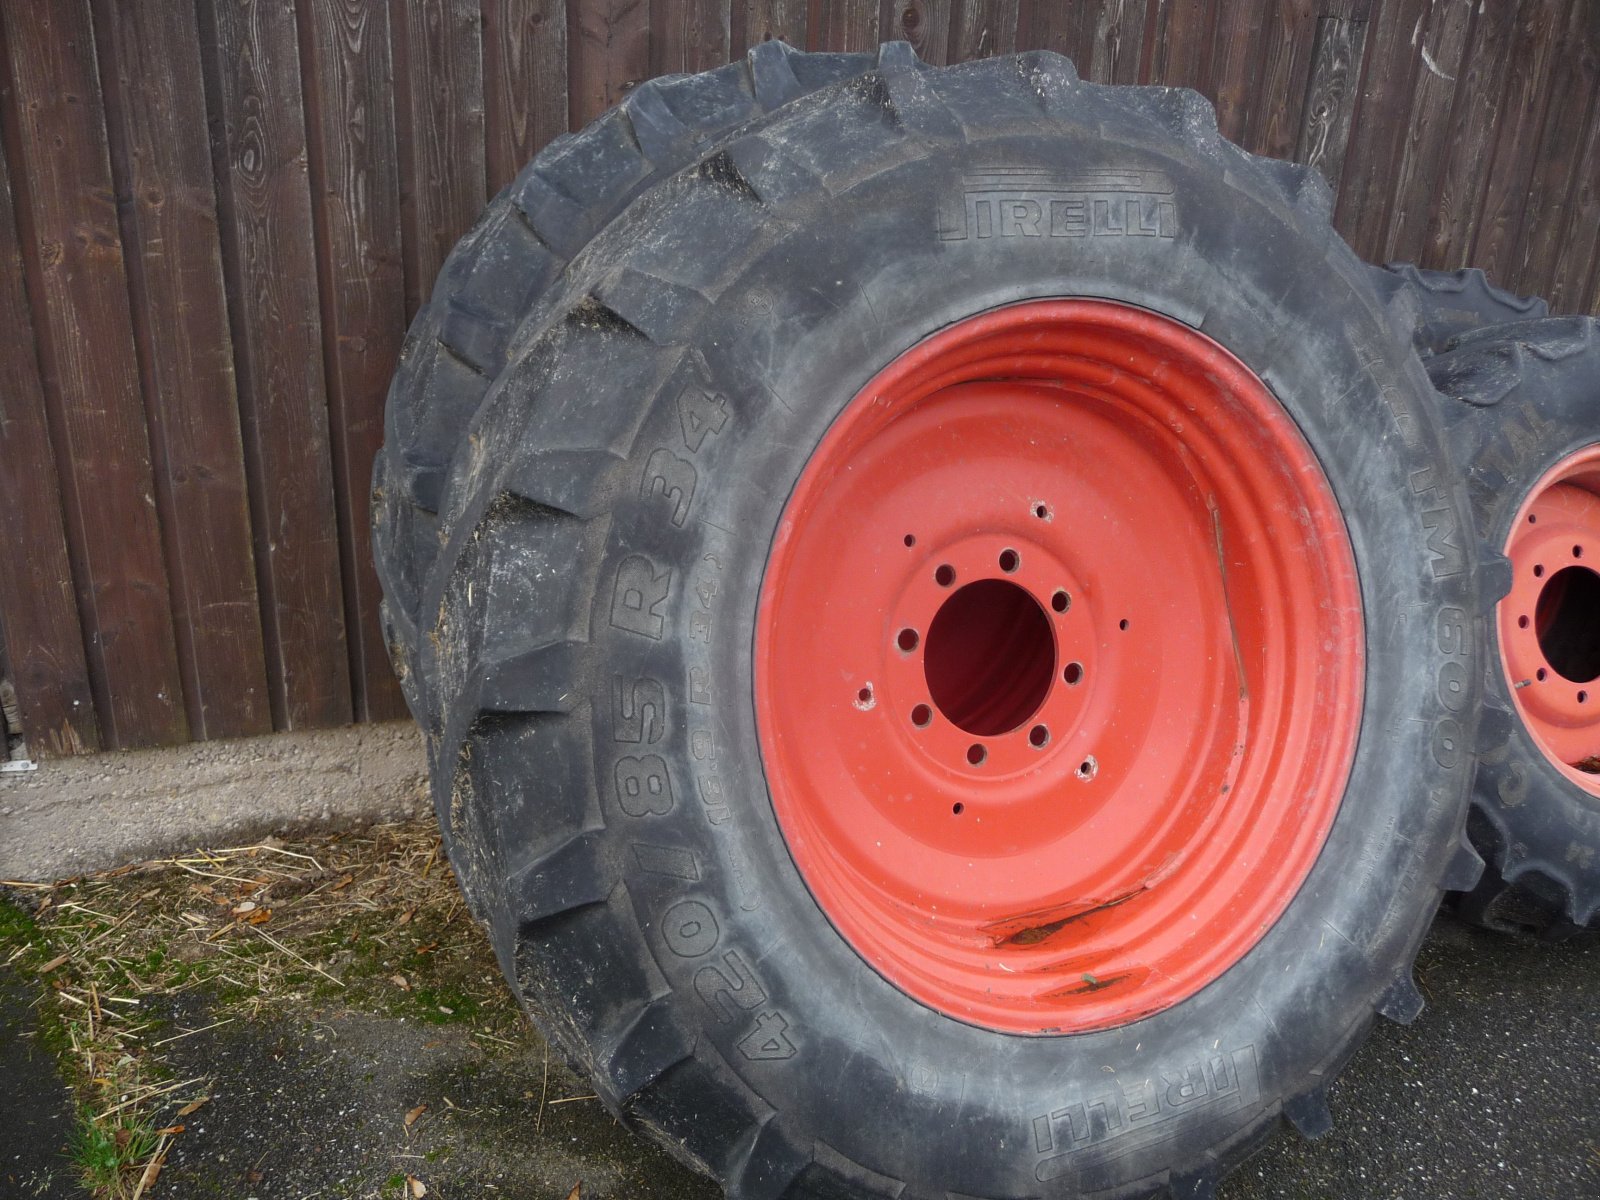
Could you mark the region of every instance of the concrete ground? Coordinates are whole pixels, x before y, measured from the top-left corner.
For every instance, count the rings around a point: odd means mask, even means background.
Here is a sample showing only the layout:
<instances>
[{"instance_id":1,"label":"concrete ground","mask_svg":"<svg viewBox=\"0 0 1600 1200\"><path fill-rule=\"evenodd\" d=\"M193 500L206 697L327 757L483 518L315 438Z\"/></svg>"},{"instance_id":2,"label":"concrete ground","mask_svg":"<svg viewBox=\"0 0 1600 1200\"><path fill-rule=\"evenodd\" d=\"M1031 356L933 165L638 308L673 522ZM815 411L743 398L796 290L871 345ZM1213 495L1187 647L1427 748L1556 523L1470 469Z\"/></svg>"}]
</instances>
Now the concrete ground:
<instances>
[{"instance_id":1,"label":"concrete ground","mask_svg":"<svg viewBox=\"0 0 1600 1200\"><path fill-rule=\"evenodd\" d=\"M48 1200L85 1194L61 1148L82 1129L65 1085L92 1111L147 1095L127 1109L158 1135L160 1169L140 1198L509 1197L543 1200L714 1200L719 1191L622 1129L548 1053L511 1003L485 942L463 912L426 819L347 836L278 841L222 856L187 856L63 888L16 888L0 903L0 1075L27 1085L0 1088L0 1196ZM1407 1029L1381 1022L1331 1094L1335 1131L1315 1144L1281 1133L1224 1184L1223 1200L1556 1197L1600 1196L1600 936L1552 946L1486 934L1441 916L1417 965L1428 1009ZM255 828L319 817L318 799L338 794L317 783L316 755L279 752L300 780L286 807L257 803ZM418 763L401 733L364 749L323 742L321 754L372 763L351 775L388 771L414 788ZM31 792L24 803L0 784L0 805L56 820L65 802ZM92 793L113 813L113 796L133 775L102 763ZM188 827L138 844L189 847ZM142 1159L120 1175L126 1200L141 1174ZM95 830L100 848L137 842ZM57 845L53 862L85 863ZM9 877L23 874L9 845Z\"/></svg>"}]
</instances>

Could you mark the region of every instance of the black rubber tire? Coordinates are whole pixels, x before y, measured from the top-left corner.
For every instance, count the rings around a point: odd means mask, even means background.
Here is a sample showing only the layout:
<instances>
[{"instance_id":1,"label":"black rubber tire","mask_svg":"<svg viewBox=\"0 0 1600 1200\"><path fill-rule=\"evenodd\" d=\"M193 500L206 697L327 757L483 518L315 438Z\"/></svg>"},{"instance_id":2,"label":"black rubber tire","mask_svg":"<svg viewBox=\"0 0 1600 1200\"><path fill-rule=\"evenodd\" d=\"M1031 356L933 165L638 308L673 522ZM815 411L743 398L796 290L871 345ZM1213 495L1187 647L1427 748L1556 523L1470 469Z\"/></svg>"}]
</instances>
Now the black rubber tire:
<instances>
[{"instance_id":1,"label":"black rubber tire","mask_svg":"<svg viewBox=\"0 0 1600 1200\"><path fill-rule=\"evenodd\" d=\"M1446 352L1460 336L1484 327L1547 317L1549 308L1543 298L1518 296L1489 282L1482 269L1464 268L1449 272L1425 269L1403 262L1373 268L1381 291L1392 292L1396 286L1408 294L1415 306L1413 342L1424 357Z\"/></svg>"},{"instance_id":2,"label":"black rubber tire","mask_svg":"<svg viewBox=\"0 0 1600 1200\"><path fill-rule=\"evenodd\" d=\"M383 586L385 639L410 708L420 721L430 709L416 669L420 591L439 547L438 507L445 474L468 424L503 369L513 334L563 316L551 303L562 293L556 285L570 260L637 195L707 155L719 140L758 123L767 113L804 94L870 70L876 59L870 54L803 54L773 40L760 45L742 62L693 76L667 76L648 81L580 132L555 138L500 192L449 255L404 342L387 401L384 450L375 463L373 497L375 555Z\"/></svg>"},{"instance_id":3,"label":"black rubber tire","mask_svg":"<svg viewBox=\"0 0 1600 1200\"><path fill-rule=\"evenodd\" d=\"M1475 525L1484 546L1505 547L1512 522L1531 489L1550 467L1579 448L1600 442L1600 320L1584 317L1562 317L1498 326L1461 336L1453 350L1428 361L1429 374L1443 397L1453 451L1464 470ZM1497 929L1559 938L1579 928L1600 928L1600 802L1564 777L1537 747L1517 714L1501 659L1493 608L1509 584L1509 566L1502 558L1503 586L1485 590L1485 660L1488 664L1484 715L1476 748L1479 763L1469 828L1488 865L1477 888L1459 899L1457 908L1468 920Z\"/></svg>"},{"instance_id":4,"label":"black rubber tire","mask_svg":"<svg viewBox=\"0 0 1600 1200\"><path fill-rule=\"evenodd\" d=\"M530 1013L618 1117L744 1198L1202 1196L1284 1117L1312 1137L1329 1127L1325 1090L1378 1014L1409 1021L1422 1007L1410 966L1445 886L1470 887L1481 864L1462 838L1482 661L1477 559L1424 372L1359 263L1328 226L1328 191L1314 171L1252 158L1219 138L1211 108L1194 92L1082 85L1065 59L1044 52L926 71L903 45L885 46L871 71L796 100L640 194L575 256L522 327L441 479L438 540L419 579L426 632L416 643L436 800L455 869ZM1017 1037L969 1026L920 1006L874 973L835 932L798 875L773 815L754 730L750 678L755 600L781 507L813 447L840 407L890 358L959 317L1031 297L1091 295L1141 305L1203 329L1267 381L1319 456L1348 519L1367 610L1368 664L1362 737L1347 792L1318 862L1284 915L1237 965L1199 994L1132 1026L1069 1037ZM963 171L1006 164L1047 171L1154 171L1170 182L1178 227L1171 238L940 238L940 201L961 195ZM641 816L625 811L613 782L621 764L661 781ZM666 488L652 464L662 447L682 466ZM713 405L686 428L679 402ZM756 90L775 62L751 59ZM386 539L378 552L404 556L408 541ZM695 947L673 947L693 917ZM387 581L418 565L390 563Z\"/></svg>"}]
</instances>

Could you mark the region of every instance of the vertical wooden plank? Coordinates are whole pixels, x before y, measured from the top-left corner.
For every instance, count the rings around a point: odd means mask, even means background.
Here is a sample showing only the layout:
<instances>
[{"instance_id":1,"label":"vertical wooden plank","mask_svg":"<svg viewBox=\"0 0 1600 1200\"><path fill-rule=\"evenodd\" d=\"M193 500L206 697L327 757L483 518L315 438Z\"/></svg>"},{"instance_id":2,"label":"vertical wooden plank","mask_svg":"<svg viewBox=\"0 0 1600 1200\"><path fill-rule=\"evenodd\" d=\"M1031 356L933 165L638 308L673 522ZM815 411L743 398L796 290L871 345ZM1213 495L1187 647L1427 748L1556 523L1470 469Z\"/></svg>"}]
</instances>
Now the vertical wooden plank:
<instances>
[{"instance_id":1,"label":"vertical wooden plank","mask_svg":"<svg viewBox=\"0 0 1600 1200\"><path fill-rule=\"evenodd\" d=\"M1223 136L1237 143L1242 143L1260 82L1257 76L1263 4L1257 3L1246 6L1221 6L1211 47L1212 63L1210 74L1216 107L1219 130Z\"/></svg>"},{"instance_id":2,"label":"vertical wooden plank","mask_svg":"<svg viewBox=\"0 0 1600 1200\"><path fill-rule=\"evenodd\" d=\"M1556 34L1564 22L1570 2L1589 4L1589 0L1522 0L1513 39L1506 51L1508 58L1506 91L1496 134L1493 160L1488 172L1483 213L1478 226L1470 261L1496 281L1511 282L1515 274L1514 250L1522 227L1542 127L1555 80L1551 62L1557 51Z\"/></svg>"},{"instance_id":3,"label":"vertical wooden plank","mask_svg":"<svg viewBox=\"0 0 1600 1200\"><path fill-rule=\"evenodd\" d=\"M570 106L570 124L574 130L582 127L618 102L627 91L650 75L650 0L568 0Z\"/></svg>"},{"instance_id":4,"label":"vertical wooden plank","mask_svg":"<svg viewBox=\"0 0 1600 1200\"><path fill-rule=\"evenodd\" d=\"M1445 136L1463 67L1470 26L1478 0L1437 0L1429 15L1419 48L1423 69L1419 72L1408 117L1404 119L1405 132L1399 165L1391 184L1391 203L1381 254L1383 261L1416 261L1421 254L1447 148Z\"/></svg>"},{"instance_id":5,"label":"vertical wooden plank","mask_svg":"<svg viewBox=\"0 0 1600 1200\"><path fill-rule=\"evenodd\" d=\"M206 111L194 11L172 4L123 5L97 0L94 7L102 56L113 172L117 192L155 471L155 493L173 598L178 654L190 733L197 738L236 737L270 732L271 719L219 240L210 153L202 114Z\"/></svg>"},{"instance_id":6,"label":"vertical wooden plank","mask_svg":"<svg viewBox=\"0 0 1600 1200\"><path fill-rule=\"evenodd\" d=\"M64 0L36 10L3 5L4 35L15 102L5 105L21 242L35 312L46 403L52 411L52 439L63 455L60 472L77 600L87 636L87 659L103 745L131 747L182 741L187 732L149 451L130 317L128 289L113 192L88 0Z\"/></svg>"},{"instance_id":7,"label":"vertical wooden plank","mask_svg":"<svg viewBox=\"0 0 1600 1200\"><path fill-rule=\"evenodd\" d=\"M1363 58L1367 24L1365 20L1326 17L1320 18L1294 156L1295 160L1317 168L1336 194L1341 185L1358 86L1359 70Z\"/></svg>"},{"instance_id":8,"label":"vertical wooden plank","mask_svg":"<svg viewBox=\"0 0 1600 1200\"><path fill-rule=\"evenodd\" d=\"M1572 151L1575 179L1570 193L1554 262L1547 266L1538 291L1548 299L1552 312L1573 313L1591 310L1600 315L1600 295L1589 296L1590 280L1595 279L1600 287L1600 172L1594 165L1600 162L1600 91L1591 102L1583 137L1576 142Z\"/></svg>"},{"instance_id":9,"label":"vertical wooden plank","mask_svg":"<svg viewBox=\"0 0 1600 1200\"><path fill-rule=\"evenodd\" d=\"M451 249L478 216L486 200L484 100L480 14L476 0L393 0L391 14L407 319L413 316Z\"/></svg>"},{"instance_id":10,"label":"vertical wooden plank","mask_svg":"<svg viewBox=\"0 0 1600 1200\"><path fill-rule=\"evenodd\" d=\"M651 53L651 75L695 73L723 65L728 61L730 40L730 6L728 0L652 0L650 45Z\"/></svg>"},{"instance_id":11,"label":"vertical wooden plank","mask_svg":"<svg viewBox=\"0 0 1600 1200\"><path fill-rule=\"evenodd\" d=\"M1600 159L1583 157L1582 148L1596 114L1596 96L1600 83L1600 19L1592 29L1597 45L1586 45L1588 13L1584 4L1573 4L1563 28L1557 32L1552 67L1551 98L1534 158L1533 177L1511 268L1503 279L1508 287L1549 297L1562 258L1575 251L1587 257L1588 243L1574 248L1569 237L1568 213L1574 208L1583 180L1600 177Z\"/></svg>"},{"instance_id":12,"label":"vertical wooden plank","mask_svg":"<svg viewBox=\"0 0 1600 1200\"><path fill-rule=\"evenodd\" d=\"M568 129L567 29L564 0L485 0L483 7L483 37L487 192L495 195L545 144Z\"/></svg>"},{"instance_id":13,"label":"vertical wooden plank","mask_svg":"<svg viewBox=\"0 0 1600 1200\"><path fill-rule=\"evenodd\" d=\"M800 49L807 45L808 16L809 6L807 0L733 0L732 25L734 54L742 54L755 45L766 40L782 40Z\"/></svg>"},{"instance_id":14,"label":"vertical wooden plank","mask_svg":"<svg viewBox=\"0 0 1600 1200\"><path fill-rule=\"evenodd\" d=\"M880 20L881 41L902 40L908 42L923 61L941 66L950 63L951 0L882 0Z\"/></svg>"},{"instance_id":15,"label":"vertical wooden plank","mask_svg":"<svg viewBox=\"0 0 1600 1200\"><path fill-rule=\"evenodd\" d=\"M1294 153L1303 116L1318 25L1312 0L1267 0L1262 9L1252 108L1243 144L1253 152L1277 158L1288 158Z\"/></svg>"},{"instance_id":16,"label":"vertical wooden plank","mask_svg":"<svg viewBox=\"0 0 1600 1200\"><path fill-rule=\"evenodd\" d=\"M950 41L950 62L959 62L1016 52L1019 15L1019 0L954 0Z\"/></svg>"},{"instance_id":17,"label":"vertical wooden plank","mask_svg":"<svg viewBox=\"0 0 1600 1200\"><path fill-rule=\"evenodd\" d=\"M1514 0L1479 6L1470 30L1463 68L1457 72L1456 93L1449 124L1444 136L1446 148L1430 211L1420 264L1432 268L1454 268L1466 264L1480 215L1494 136L1503 100L1507 50L1518 7Z\"/></svg>"},{"instance_id":18,"label":"vertical wooden plank","mask_svg":"<svg viewBox=\"0 0 1600 1200\"><path fill-rule=\"evenodd\" d=\"M1210 77L1212 31L1217 28L1216 0L1165 0L1157 9L1154 22L1154 38L1150 82L1168 86L1193 88L1209 97L1213 96Z\"/></svg>"},{"instance_id":19,"label":"vertical wooden plank","mask_svg":"<svg viewBox=\"0 0 1600 1200\"><path fill-rule=\"evenodd\" d=\"M33 756L73 754L100 748L95 709L71 573L54 450L52 446L34 337L34 325L23 283L23 268L6 155L0 152L0 329L7 331L0 344L0 462L0 514L0 612L4 618L5 655L16 689L25 732ZM12 109L13 96L8 87L0 97L0 105Z\"/></svg>"},{"instance_id":20,"label":"vertical wooden plank","mask_svg":"<svg viewBox=\"0 0 1600 1200\"><path fill-rule=\"evenodd\" d=\"M1393 181L1405 138L1405 124L1420 63L1420 31L1425 20L1429 0L1387 0L1379 9L1369 32L1357 106L1336 209L1335 225L1360 256L1372 260L1382 255L1382 239Z\"/></svg>"},{"instance_id":21,"label":"vertical wooden plank","mask_svg":"<svg viewBox=\"0 0 1600 1200\"><path fill-rule=\"evenodd\" d=\"M311 213L295 11L278 0L239 0L219 6L200 5L202 50L212 116L213 164L218 177L225 279L228 287L236 369L274 724L284 730L349 722L352 713Z\"/></svg>"},{"instance_id":22,"label":"vertical wooden plank","mask_svg":"<svg viewBox=\"0 0 1600 1200\"><path fill-rule=\"evenodd\" d=\"M380 591L372 559L369 504L373 462L382 441L384 401L404 330L404 289L387 6L377 0L299 0L299 29L309 141L309 167L321 313L322 351L330 413L331 446L345 619L349 647L353 712L358 719L385 719L404 715L404 702L388 660L378 618Z\"/></svg>"},{"instance_id":23,"label":"vertical wooden plank","mask_svg":"<svg viewBox=\"0 0 1600 1200\"><path fill-rule=\"evenodd\" d=\"M875 50L878 44L879 15L879 0L821 0L814 4L809 48L818 51L843 52L861 52Z\"/></svg>"},{"instance_id":24,"label":"vertical wooden plank","mask_svg":"<svg viewBox=\"0 0 1600 1200\"><path fill-rule=\"evenodd\" d=\"M1089 51L1092 77L1096 82L1116 84L1138 84L1140 77L1142 50L1150 0L1101 0L1087 8L1094 18Z\"/></svg>"},{"instance_id":25,"label":"vertical wooden plank","mask_svg":"<svg viewBox=\"0 0 1600 1200\"><path fill-rule=\"evenodd\" d=\"M1091 78L1091 57L1096 9L1100 8L1098 3L1062 4L1052 0L1022 0L1018 8L1017 45L1019 50L1051 50L1072 60L1080 78Z\"/></svg>"}]
</instances>

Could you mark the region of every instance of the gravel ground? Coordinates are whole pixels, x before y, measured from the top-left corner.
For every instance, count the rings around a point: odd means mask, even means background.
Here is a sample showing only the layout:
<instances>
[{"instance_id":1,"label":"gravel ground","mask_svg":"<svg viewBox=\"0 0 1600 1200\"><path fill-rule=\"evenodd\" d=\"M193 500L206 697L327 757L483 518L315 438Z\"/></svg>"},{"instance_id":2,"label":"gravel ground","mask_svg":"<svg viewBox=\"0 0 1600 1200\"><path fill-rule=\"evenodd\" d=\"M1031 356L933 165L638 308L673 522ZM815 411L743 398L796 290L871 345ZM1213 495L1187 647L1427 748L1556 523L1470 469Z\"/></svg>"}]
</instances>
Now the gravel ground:
<instances>
[{"instance_id":1,"label":"gravel ground","mask_svg":"<svg viewBox=\"0 0 1600 1200\"><path fill-rule=\"evenodd\" d=\"M230 951L207 983L140 992L139 1020L152 1023L140 1042L174 1081L204 1076L207 1100L182 1120L150 1199L298 1200L410 1196L567 1200L580 1184L582 1200L715 1200L720 1191L617 1126L579 1080L548 1060L543 1045L510 1008L486 945L462 916L452 884L434 869L428 828L419 824L325 846L295 845L321 857L322 869L296 865L289 848L214 864L208 877L147 869L54 894L73 936L103 948L138 924L157 931L190 980L214 947ZM1553 946L1484 934L1441 916L1420 958L1418 977L1430 1006L1408 1029L1381 1022L1330 1095L1336 1129L1316 1144L1281 1133L1224 1185L1222 1200L1543 1197L1600 1197L1600 936ZM0 1073L29 1081L0 1104L0 1196L51 1199L64 1195L60 1152L70 1125L65 1093L46 1073L27 1017L44 989L20 972L0 992ZM245 903L271 906L282 953L250 930ZM41 916L39 957L82 944ZM204 907L222 877L249 877L255 902L240 902L243 887ZM66 964L53 975L58 989L81 994L91 978ZM313 961L343 978L337 990L322 974L287 980L285 971ZM166 1096L151 1123L168 1124L193 1088ZM107 936L73 903L79 902L124 924ZM138 958L154 946L141 934L121 952Z\"/></svg>"}]
</instances>

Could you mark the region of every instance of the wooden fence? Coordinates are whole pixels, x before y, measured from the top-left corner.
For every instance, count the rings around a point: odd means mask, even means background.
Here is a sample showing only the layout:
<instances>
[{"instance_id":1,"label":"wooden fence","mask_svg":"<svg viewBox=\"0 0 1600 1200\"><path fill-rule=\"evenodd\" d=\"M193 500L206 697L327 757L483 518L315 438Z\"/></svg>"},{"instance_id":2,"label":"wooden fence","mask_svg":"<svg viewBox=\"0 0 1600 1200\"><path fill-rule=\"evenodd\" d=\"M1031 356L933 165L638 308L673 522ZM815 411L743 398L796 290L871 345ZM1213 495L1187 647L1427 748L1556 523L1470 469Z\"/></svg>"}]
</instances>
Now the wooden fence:
<instances>
[{"instance_id":1,"label":"wooden fence","mask_svg":"<svg viewBox=\"0 0 1600 1200\"><path fill-rule=\"evenodd\" d=\"M714 67L769 36L813 49L861 50L902 37L937 64L1037 47L1062 51L1093 81L1190 85L1215 100L1223 132L1256 152L1317 163L1338 190L1337 225L1366 258L1481 266L1510 287L1547 295L1556 311L1600 311L1600 5L1591 0L900 0L165 0L0 0L0 558L0 672L14 679L31 748L46 755L330 725L403 713L376 626L377 585L369 560L366 496L385 390L406 324L449 249L488 197L552 136L585 123L649 76Z\"/></svg>"}]
</instances>

